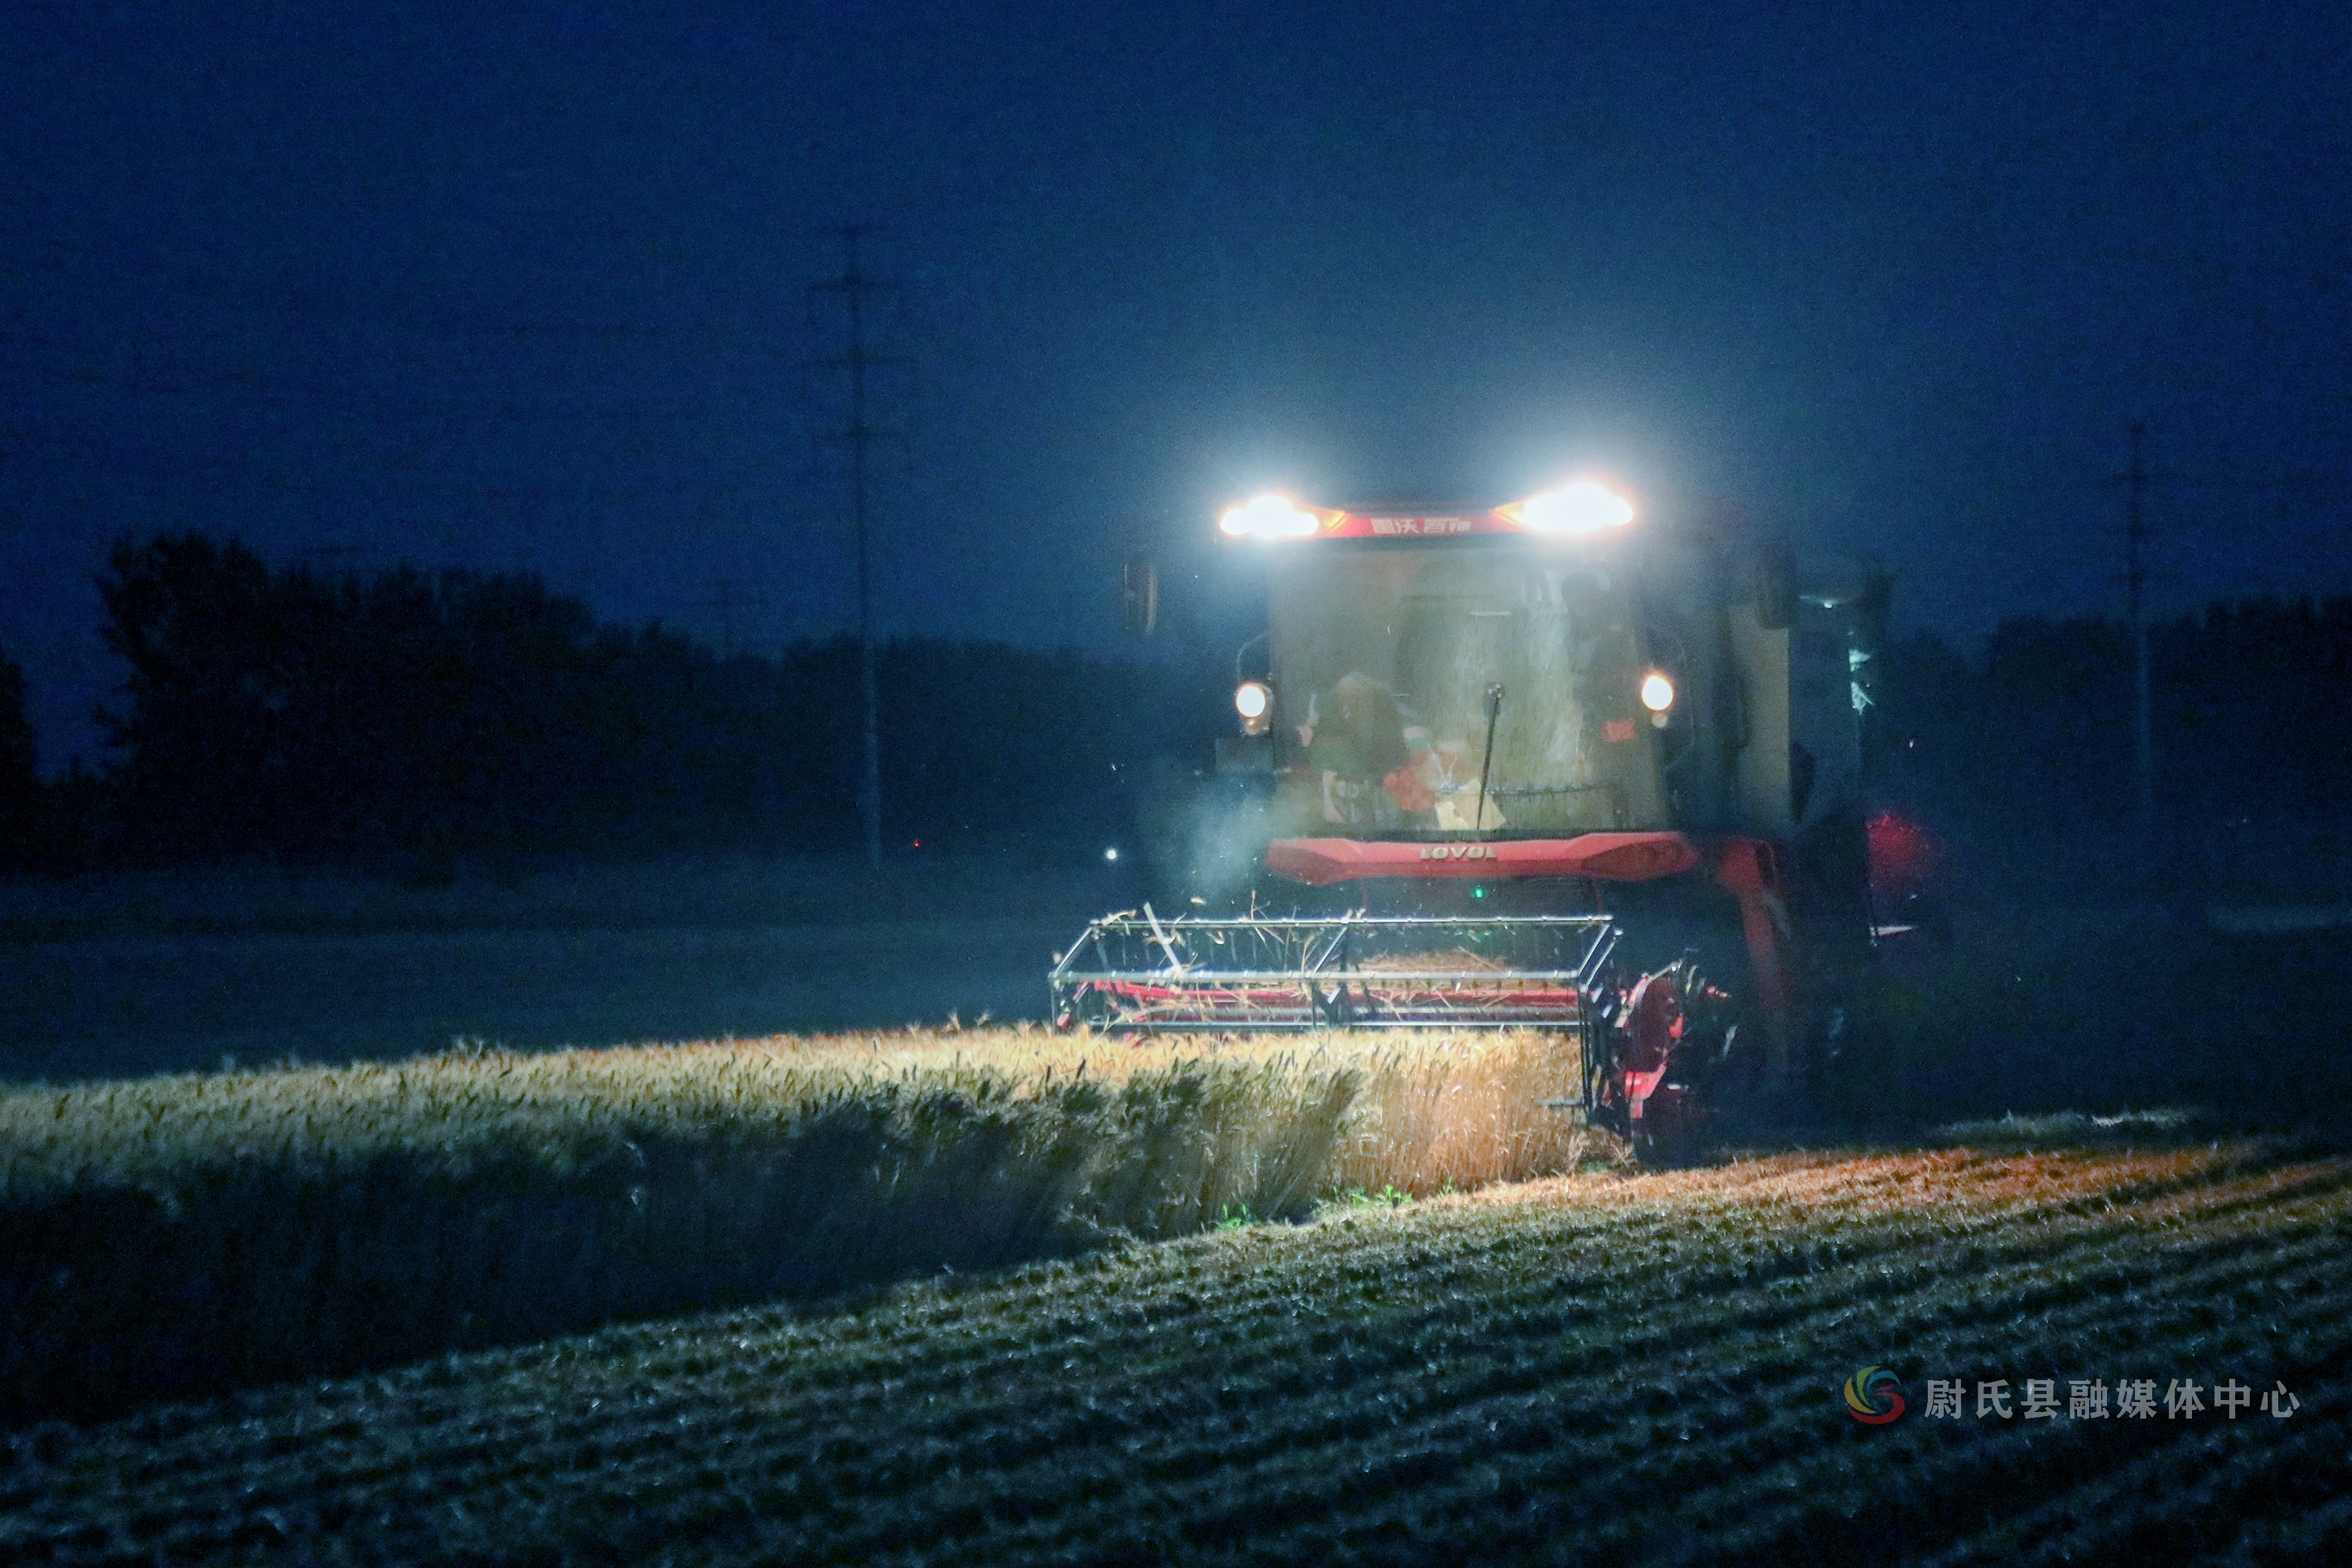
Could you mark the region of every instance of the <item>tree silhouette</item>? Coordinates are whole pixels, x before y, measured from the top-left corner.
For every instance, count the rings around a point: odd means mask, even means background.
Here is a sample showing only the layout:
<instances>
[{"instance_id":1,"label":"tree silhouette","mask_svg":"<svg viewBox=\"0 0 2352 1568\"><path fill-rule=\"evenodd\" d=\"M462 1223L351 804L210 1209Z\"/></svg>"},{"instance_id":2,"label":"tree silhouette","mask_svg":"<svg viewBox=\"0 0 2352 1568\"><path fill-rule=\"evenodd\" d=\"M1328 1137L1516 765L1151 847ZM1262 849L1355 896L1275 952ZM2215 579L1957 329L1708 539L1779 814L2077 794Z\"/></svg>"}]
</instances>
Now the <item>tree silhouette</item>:
<instances>
[{"instance_id":1,"label":"tree silhouette","mask_svg":"<svg viewBox=\"0 0 2352 1568\"><path fill-rule=\"evenodd\" d=\"M45 860L50 837L46 795L37 773L35 731L26 714L24 672L0 649L0 872L24 871Z\"/></svg>"},{"instance_id":2,"label":"tree silhouette","mask_svg":"<svg viewBox=\"0 0 2352 1568\"><path fill-rule=\"evenodd\" d=\"M363 578L275 570L247 548L188 534L118 546L98 584L108 613L104 639L130 666L121 704L102 713L112 758L109 773L131 851L151 859L404 858L429 870L463 856L724 847L814 848L846 843L854 828L857 738L856 644L846 639L796 644L773 657L725 657L661 626L601 627L586 607L529 577L392 570ZM956 843L1092 840L1120 831L1142 761L1202 745L1218 708L1184 679L1127 660L913 637L880 648L887 818L892 840Z\"/></svg>"},{"instance_id":3,"label":"tree silhouette","mask_svg":"<svg viewBox=\"0 0 2352 1568\"><path fill-rule=\"evenodd\" d=\"M854 845L860 740L856 643L845 637L727 657L661 626L614 626L531 577L394 569L362 577L278 570L239 543L183 534L118 545L100 579L107 643L129 667L121 703L102 713L111 755L103 783L49 792L75 842L151 860L358 860L446 870L462 858L727 848L808 851ZM904 637L878 648L887 839L900 846L1114 843L1133 829L1148 776L1178 782L1225 721L1221 668L1182 669L1075 652ZM2120 621L2082 617L2005 622L1973 664L1934 637L1899 638L1883 652L1869 768L1881 800L1992 834L2117 828L2133 816L2132 648ZM2158 624L2152 637L2158 797L2174 826L2326 816L2352 795L2352 599L2229 602ZM0 679L0 790L19 821L40 821L18 676Z\"/></svg>"}]
</instances>

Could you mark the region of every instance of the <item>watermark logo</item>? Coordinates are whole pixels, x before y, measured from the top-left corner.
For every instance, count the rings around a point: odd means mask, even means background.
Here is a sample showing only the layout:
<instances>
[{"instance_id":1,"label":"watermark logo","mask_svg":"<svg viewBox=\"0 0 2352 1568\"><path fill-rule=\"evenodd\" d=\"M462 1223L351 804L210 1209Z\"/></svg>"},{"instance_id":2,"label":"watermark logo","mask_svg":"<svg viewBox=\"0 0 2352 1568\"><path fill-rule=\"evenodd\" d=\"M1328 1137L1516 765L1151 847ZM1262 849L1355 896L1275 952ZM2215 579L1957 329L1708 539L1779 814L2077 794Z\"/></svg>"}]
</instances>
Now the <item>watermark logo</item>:
<instances>
[{"instance_id":1,"label":"watermark logo","mask_svg":"<svg viewBox=\"0 0 2352 1568\"><path fill-rule=\"evenodd\" d=\"M2231 1377L2210 1387L2192 1379L2173 1379L2162 1385L2155 1379L2117 1378L2112 1387L2105 1379L2068 1379L2062 1411L2058 1378L2023 1379L2021 1407L2011 1402L2021 1392L2009 1378L1977 1381L1973 1413L1975 1419L2070 1420L2154 1420L2160 1411L2167 1419L2192 1419L2208 1409L2232 1422L2251 1407L2276 1419L2292 1418L2300 1408L2301 1399L2280 1380L2268 1393ZM1926 1419L1961 1419L1968 1414L1969 1394L1966 1378L1928 1378ZM1847 1401L1853 1404L1857 1387L1849 1381Z\"/></svg>"},{"instance_id":2,"label":"watermark logo","mask_svg":"<svg viewBox=\"0 0 2352 1568\"><path fill-rule=\"evenodd\" d=\"M1906 1405L1897 1378L1890 1370L1874 1365L1863 1368L1845 1380L1843 1390L1844 1401L1855 1421L1879 1426L1891 1423L1903 1415Z\"/></svg>"}]
</instances>

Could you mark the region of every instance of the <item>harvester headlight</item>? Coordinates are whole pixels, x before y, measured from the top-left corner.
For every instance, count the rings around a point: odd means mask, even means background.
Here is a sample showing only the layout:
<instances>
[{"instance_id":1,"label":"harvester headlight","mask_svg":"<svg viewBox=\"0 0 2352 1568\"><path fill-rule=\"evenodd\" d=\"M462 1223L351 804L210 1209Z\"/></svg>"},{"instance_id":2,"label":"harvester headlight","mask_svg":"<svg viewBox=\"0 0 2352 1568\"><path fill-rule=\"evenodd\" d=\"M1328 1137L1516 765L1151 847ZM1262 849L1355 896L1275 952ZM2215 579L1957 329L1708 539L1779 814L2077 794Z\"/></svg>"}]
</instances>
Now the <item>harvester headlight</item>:
<instances>
[{"instance_id":1,"label":"harvester headlight","mask_svg":"<svg viewBox=\"0 0 2352 1568\"><path fill-rule=\"evenodd\" d=\"M1220 518L1220 530L1231 537L1265 540L1312 537L1321 526L1316 515L1282 494L1266 494L1228 509Z\"/></svg>"},{"instance_id":2,"label":"harvester headlight","mask_svg":"<svg viewBox=\"0 0 2352 1568\"><path fill-rule=\"evenodd\" d=\"M1537 532L1560 534L1589 534L1628 524L1635 513L1629 500L1595 480L1580 480L1528 499L1508 509L1528 530Z\"/></svg>"},{"instance_id":3,"label":"harvester headlight","mask_svg":"<svg viewBox=\"0 0 2352 1568\"><path fill-rule=\"evenodd\" d=\"M1243 721L1244 734L1253 735L1265 733L1270 726L1273 695L1270 688L1263 682L1252 680L1238 685L1234 694L1234 706Z\"/></svg>"},{"instance_id":4,"label":"harvester headlight","mask_svg":"<svg viewBox=\"0 0 2352 1568\"><path fill-rule=\"evenodd\" d=\"M1651 671L1642 681L1639 694L1642 704L1654 714L1662 718L1672 706L1675 698L1675 688L1670 679L1662 672Z\"/></svg>"}]
</instances>

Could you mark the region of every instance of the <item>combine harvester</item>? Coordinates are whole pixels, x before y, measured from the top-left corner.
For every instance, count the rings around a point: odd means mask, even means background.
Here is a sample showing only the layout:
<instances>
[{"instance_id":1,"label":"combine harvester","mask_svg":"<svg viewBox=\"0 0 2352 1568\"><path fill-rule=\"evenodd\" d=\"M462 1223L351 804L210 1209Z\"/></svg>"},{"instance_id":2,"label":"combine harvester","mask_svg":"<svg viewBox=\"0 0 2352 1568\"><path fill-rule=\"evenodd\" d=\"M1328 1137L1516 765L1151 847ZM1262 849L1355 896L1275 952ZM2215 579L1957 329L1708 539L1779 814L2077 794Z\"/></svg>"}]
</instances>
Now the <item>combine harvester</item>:
<instances>
[{"instance_id":1,"label":"combine harvester","mask_svg":"<svg viewBox=\"0 0 2352 1568\"><path fill-rule=\"evenodd\" d=\"M1559 1032L1578 1047L1555 1104L1616 1131L1652 1159L1682 1155L1727 1110L1794 1098L1851 1047L1873 942L1860 783L1860 733L1888 597L1883 576L1801 584L1789 552L1698 531L1635 524L1632 504L1601 484L1585 482L1487 510L1324 510L1266 495L1224 512L1222 532L1267 552L1268 622L1261 676L1236 663L1239 732L1216 743L1218 784L1247 782L1265 874L1235 912L1171 917L1151 907L1094 921L1050 974L1055 1024L1113 1033L1526 1028ZM1157 613L1157 574L1140 561L1129 568L1130 620L1143 629Z\"/></svg>"}]
</instances>

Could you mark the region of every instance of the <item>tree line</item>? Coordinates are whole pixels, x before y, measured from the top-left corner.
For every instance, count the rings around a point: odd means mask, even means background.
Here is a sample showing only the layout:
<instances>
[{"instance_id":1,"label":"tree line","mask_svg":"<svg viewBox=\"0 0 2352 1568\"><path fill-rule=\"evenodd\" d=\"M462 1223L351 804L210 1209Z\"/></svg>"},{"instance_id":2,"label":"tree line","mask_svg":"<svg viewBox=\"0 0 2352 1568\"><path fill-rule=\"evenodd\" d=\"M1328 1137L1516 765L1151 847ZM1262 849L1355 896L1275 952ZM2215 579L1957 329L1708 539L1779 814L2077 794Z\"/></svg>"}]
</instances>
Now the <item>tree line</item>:
<instances>
[{"instance_id":1,"label":"tree line","mask_svg":"<svg viewBox=\"0 0 2352 1568\"><path fill-rule=\"evenodd\" d=\"M663 626L614 626L528 575L394 569L362 576L276 567L240 543L186 534L119 544L97 581L103 637L128 674L100 718L106 756L99 769L39 780L19 669L0 652L0 868L254 860L446 868L474 857L723 849L801 851L854 847L862 741L857 648L845 637L727 656ZM903 637L877 650L887 837L937 847L1102 843L1127 836L1154 777L1186 768L1230 720L1220 669L987 644ZM1972 660L1929 635L1885 649L1869 733L1876 793L1958 825L2065 828L2127 824L2134 811L2134 666L2127 629L2114 617L2010 620ZM2153 732L2159 810L2176 826L2332 816L2352 796L2352 597L2221 602L2150 627Z\"/></svg>"},{"instance_id":2,"label":"tree line","mask_svg":"<svg viewBox=\"0 0 2352 1568\"><path fill-rule=\"evenodd\" d=\"M39 784L16 670L0 672L0 797L17 866L215 862L357 863L433 870L480 857L738 849L791 851L855 847L862 719L857 647L852 639L804 640L771 654L725 655L663 626L614 626L530 575L398 570L335 575L273 566L243 544L189 534L118 545L97 581L105 643L128 670L119 694L98 714L107 760L98 772ZM1185 743L1218 694L1141 661L1002 645L902 637L877 648L885 824L891 841L938 847L1097 842L1119 830L1151 759Z\"/></svg>"},{"instance_id":3,"label":"tree line","mask_svg":"<svg viewBox=\"0 0 2352 1568\"><path fill-rule=\"evenodd\" d=\"M2137 813L2136 655L2126 624L2112 617L2023 618L2000 625L1973 661L1934 637L1916 636L1887 649L1878 688L1882 710L1868 729L1880 787L1959 823L2062 829L2128 824ZM2155 621L2148 627L2150 734L2158 819L2174 829L2343 816L2352 799L2352 596L2230 600Z\"/></svg>"}]
</instances>

